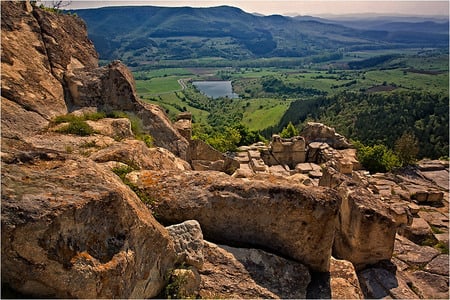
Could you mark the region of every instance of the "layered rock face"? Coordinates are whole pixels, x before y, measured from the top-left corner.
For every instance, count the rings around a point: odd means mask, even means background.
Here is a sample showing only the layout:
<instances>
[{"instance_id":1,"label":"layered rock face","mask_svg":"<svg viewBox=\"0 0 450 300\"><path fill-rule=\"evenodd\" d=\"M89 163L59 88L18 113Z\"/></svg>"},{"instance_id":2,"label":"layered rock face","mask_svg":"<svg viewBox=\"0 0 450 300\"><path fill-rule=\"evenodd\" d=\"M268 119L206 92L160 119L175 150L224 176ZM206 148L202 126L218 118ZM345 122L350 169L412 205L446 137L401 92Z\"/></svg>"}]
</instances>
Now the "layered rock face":
<instances>
[{"instance_id":1,"label":"layered rock face","mask_svg":"<svg viewBox=\"0 0 450 300\"><path fill-rule=\"evenodd\" d=\"M262 247L304 263L314 270L325 272L329 270L329 262L340 200L339 196L332 189L306 188L299 185L283 185L262 181L249 181L232 178L223 173L209 171L201 172L184 172L180 173L145 171L129 173L128 179L134 183L155 201L154 210L159 219L165 223L177 223L194 218L200 223L205 236L218 241L237 244L244 244Z\"/></svg>"},{"instance_id":2,"label":"layered rock face","mask_svg":"<svg viewBox=\"0 0 450 300\"><path fill-rule=\"evenodd\" d=\"M187 158L188 143L184 137L175 129L163 111L159 106L141 102L136 93L134 80L132 75L128 68L119 61L114 61L105 67L92 69L80 69L66 73L64 78L68 92L67 98L72 111L86 107L95 107L99 110L109 112L118 110L128 112L136 116L141 120L144 131L150 133L154 139L156 145L167 149L176 155L185 159Z\"/></svg>"},{"instance_id":3,"label":"layered rock face","mask_svg":"<svg viewBox=\"0 0 450 300\"><path fill-rule=\"evenodd\" d=\"M93 45L87 36L86 27L82 20L76 17L48 12L31 6L28 2L15 2L4 1L2 7L2 136L23 139L27 142L29 137L45 129L52 118L81 108L90 107L105 111L126 111L136 116L141 120L144 131L152 134L156 146L164 147L182 158L186 158L188 143L173 126L163 111L157 106L141 102L136 95L134 80L128 68L119 62L113 62L109 66L98 68L98 57Z\"/></svg>"},{"instance_id":4,"label":"layered rock face","mask_svg":"<svg viewBox=\"0 0 450 300\"><path fill-rule=\"evenodd\" d=\"M139 198L120 181L118 177L91 160L66 158L53 152L29 149L27 153L29 161L22 157L22 165L2 163L2 282L25 294L37 297L75 298L143 298L156 295L165 283L165 275L175 262L175 254L173 244L167 232L151 215ZM16 152L17 160L25 152Z\"/></svg>"}]
</instances>

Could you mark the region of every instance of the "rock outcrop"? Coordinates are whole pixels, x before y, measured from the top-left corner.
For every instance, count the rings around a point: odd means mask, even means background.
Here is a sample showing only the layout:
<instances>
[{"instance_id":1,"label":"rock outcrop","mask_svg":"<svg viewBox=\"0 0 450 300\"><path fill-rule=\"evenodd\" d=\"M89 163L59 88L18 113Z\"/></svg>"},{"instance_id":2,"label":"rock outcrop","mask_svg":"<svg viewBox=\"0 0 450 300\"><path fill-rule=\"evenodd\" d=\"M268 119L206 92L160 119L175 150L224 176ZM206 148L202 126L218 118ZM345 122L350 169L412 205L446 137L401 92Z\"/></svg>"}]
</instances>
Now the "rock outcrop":
<instances>
[{"instance_id":1,"label":"rock outcrop","mask_svg":"<svg viewBox=\"0 0 450 300\"><path fill-rule=\"evenodd\" d=\"M127 178L136 185L154 201L154 212L163 223L179 223L192 218L200 223L205 237L221 242L236 244L245 244L265 248L303 263L313 270L324 272L328 271L330 258L340 199L332 189L306 188L300 185L286 185L276 184L266 181L249 181L233 178L218 172L168 172L143 171L130 173Z\"/></svg>"},{"instance_id":2,"label":"rock outcrop","mask_svg":"<svg viewBox=\"0 0 450 300\"><path fill-rule=\"evenodd\" d=\"M394 247L394 241L397 227L394 219L390 216L388 208L378 199L362 188L351 189L348 186L339 188L342 199L342 203L339 213L339 222L333 247L333 252L336 257L350 261L359 269L383 260L389 260L392 255Z\"/></svg>"},{"instance_id":3,"label":"rock outcrop","mask_svg":"<svg viewBox=\"0 0 450 300\"><path fill-rule=\"evenodd\" d=\"M94 107L98 110L109 111L122 110L136 116L141 120L144 131L153 135L155 145L165 148L181 158L186 158L188 143L173 126L163 110L157 106L141 102L136 94L133 76L126 66L116 61L105 67L98 67L98 58L93 45L88 38L85 24L77 17L49 12L32 6L26 2L15 2L5 1L2 6L2 135L6 137L25 139L44 130L52 118L86 107Z\"/></svg>"},{"instance_id":4,"label":"rock outcrop","mask_svg":"<svg viewBox=\"0 0 450 300\"><path fill-rule=\"evenodd\" d=\"M342 149L351 148L351 144L347 141L345 137L335 132L335 129L320 123L308 122L307 126L304 128L300 134L305 140L307 144L313 143L314 142L325 143L334 148L335 149Z\"/></svg>"},{"instance_id":5,"label":"rock outcrop","mask_svg":"<svg viewBox=\"0 0 450 300\"><path fill-rule=\"evenodd\" d=\"M74 159L38 149L31 149L14 153L18 157L27 153L29 160L22 158L22 164L14 164L2 163L2 254L1 259L2 281L23 294L35 297L78 298L144 298L156 296L165 283L165 274L175 263L175 254L173 244L167 232L152 216L140 199L112 173L88 159Z\"/></svg>"},{"instance_id":6,"label":"rock outcrop","mask_svg":"<svg viewBox=\"0 0 450 300\"><path fill-rule=\"evenodd\" d=\"M202 281L200 288L199 295L203 298L253 298L278 299L295 298L299 299L306 298L306 290L311 278L307 268L303 265L297 262L291 261L257 249L244 249L218 245L206 241L205 246L205 263L203 269L199 271Z\"/></svg>"}]
</instances>

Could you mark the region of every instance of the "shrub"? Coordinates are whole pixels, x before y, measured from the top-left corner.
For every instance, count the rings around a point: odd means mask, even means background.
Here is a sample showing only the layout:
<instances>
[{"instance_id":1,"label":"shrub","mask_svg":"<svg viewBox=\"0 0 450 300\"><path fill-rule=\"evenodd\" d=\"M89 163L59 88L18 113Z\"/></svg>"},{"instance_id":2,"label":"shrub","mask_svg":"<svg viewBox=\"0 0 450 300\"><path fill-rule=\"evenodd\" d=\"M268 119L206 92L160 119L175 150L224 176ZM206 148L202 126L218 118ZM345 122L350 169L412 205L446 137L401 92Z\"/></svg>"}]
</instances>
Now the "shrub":
<instances>
[{"instance_id":1,"label":"shrub","mask_svg":"<svg viewBox=\"0 0 450 300\"><path fill-rule=\"evenodd\" d=\"M57 130L57 132L62 133L73 134L81 136L87 136L93 134L94 132L93 128L90 126L84 121L77 119L76 119L72 121L67 125Z\"/></svg>"},{"instance_id":2,"label":"shrub","mask_svg":"<svg viewBox=\"0 0 450 300\"><path fill-rule=\"evenodd\" d=\"M299 132L292 123L293 122L289 122L287 126L287 127L284 128L280 134L281 137L284 138L290 138L298 135L299 133Z\"/></svg>"},{"instance_id":3,"label":"shrub","mask_svg":"<svg viewBox=\"0 0 450 300\"><path fill-rule=\"evenodd\" d=\"M397 155L393 151L389 149L384 145L379 144L372 146L366 146L359 142L353 142L353 143L357 149L357 153L358 159L365 169L372 173L383 172L389 172L402 166L401 162Z\"/></svg>"}]
</instances>

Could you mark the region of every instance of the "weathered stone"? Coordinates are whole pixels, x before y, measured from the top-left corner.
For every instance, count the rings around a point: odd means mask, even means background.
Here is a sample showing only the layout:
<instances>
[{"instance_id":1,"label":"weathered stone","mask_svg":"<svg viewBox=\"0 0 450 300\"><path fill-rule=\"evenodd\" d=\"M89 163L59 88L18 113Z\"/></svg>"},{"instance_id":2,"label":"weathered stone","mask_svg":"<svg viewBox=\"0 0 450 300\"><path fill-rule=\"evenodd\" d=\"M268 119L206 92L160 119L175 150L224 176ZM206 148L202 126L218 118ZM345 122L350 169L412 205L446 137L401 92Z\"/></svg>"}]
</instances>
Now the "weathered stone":
<instances>
[{"instance_id":1,"label":"weathered stone","mask_svg":"<svg viewBox=\"0 0 450 300\"><path fill-rule=\"evenodd\" d=\"M332 257L330 265L330 274L331 298L334 299L364 299L363 293L361 289L357 275L352 263L344 260L339 260Z\"/></svg>"},{"instance_id":2,"label":"weathered stone","mask_svg":"<svg viewBox=\"0 0 450 300\"><path fill-rule=\"evenodd\" d=\"M174 124L174 126L187 141L191 141L192 135L192 114L188 112L184 112L186 113L181 113L177 116L177 120Z\"/></svg>"},{"instance_id":3,"label":"weathered stone","mask_svg":"<svg viewBox=\"0 0 450 300\"><path fill-rule=\"evenodd\" d=\"M261 159L252 158L249 163L250 167L256 172L265 172L267 167L264 163L265 162Z\"/></svg>"},{"instance_id":4,"label":"weathered stone","mask_svg":"<svg viewBox=\"0 0 450 300\"><path fill-rule=\"evenodd\" d=\"M400 200L398 202L390 203L389 206L390 215L394 218L395 222L398 226L403 227L412 225L413 221L413 217L406 203Z\"/></svg>"},{"instance_id":5,"label":"weathered stone","mask_svg":"<svg viewBox=\"0 0 450 300\"><path fill-rule=\"evenodd\" d=\"M400 275L396 275L393 273L381 268L369 268L358 273L360 283L366 298L373 299L387 298L400 299L416 299L419 297L409 288L407 279Z\"/></svg>"},{"instance_id":6,"label":"weathered stone","mask_svg":"<svg viewBox=\"0 0 450 300\"><path fill-rule=\"evenodd\" d=\"M449 280L448 276L443 276L422 271L419 270L409 275L413 285L421 298L430 299L449 299Z\"/></svg>"},{"instance_id":7,"label":"weathered stone","mask_svg":"<svg viewBox=\"0 0 450 300\"><path fill-rule=\"evenodd\" d=\"M102 149L90 156L91 159L97 162L119 161L137 169L162 170L189 170L190 168L189 164L176 156L164 148L149 148L144 142L136 140L125 140L120 143L116 143L104 149Z\"/></svg>"},{"instance_id":8,"label":"weathered stone","mask_svg":"<svg viewBox=\"0 0 450 300\"><path fill-rule=\"evenodd\" d=\"M165 281L164 275L172 267L175 260L173 245L166 230L153 218L145 206L128 187L123 184L111 171L107 170L87 159L65 160L60 156L50 160L50 154L40 153L43 160L36 158L30 163L2 165L2 236L1 251L2 282L8 284L14 289L29 296L49 298L146 298L156 296L163 286Z\"/></svg>"},{"instance_id":9,"label":"weathered stone","mask_svg":"<svg viewBox=\"0 0 450 300\"><path fill-rule=\"evenodd\" d=\"M274 135L267 151L261 151L261 157L267 165L287 165L293 168L299 163L302 163L306 161L306 155L305 142L303 137L298 136L291 138L282 138L278 135Z\"/></svg>"},{"instance_id":10,"label":"weathered stone","mask_svg":"<svg viewBox=\"0 0 450 300\"><path fill-rule=\"evenodd\" d=\"M285 167L281 165L276 165L274 166L270 166L269 168L269 172L276 175L285 176L290 176L289 167Z\"/></svg>"},{"instance_id":11,"label":"weathered stone","mask_svg":"<svg viewBox=\"0 0 450 300\"><path fill-rule=\"evenodd\" d=\"M399 230L399 233L407 238L417 244L421 244L423 241L427 240L434 239L433 233L430 226L426 221L421 218L413 218L412 224Z\"/></svg>"},{"instance_id":12,"label":"weathered stone","mask_svg":"<svg viewBox=\"0 0 450 300\"><path fill-rule=\"evenodd\" d=\"M442 170L430 171L422 171L421 174L426 178L432 182L433 182L439 187L444 190L448 192L449 188L449 174L448 167L447 165L447 169Z\"/></svg>"},{"instance_id":13,"label":"weathered stone","mask_svg":"<svg viewBox=\"0 0 450 300\"><path fill-rule=\"evenodd\" d=\"M420 206L416 205L418 204L413 203L409 203L408 206L409 210L412 214L416 216L418 213L420 209Z\"/></svg>"},{"instance_id":14,"label":"weathered stone","mask_svg":"<svg viewBox=\"0 0 450 300\"><path fill-rule=\"evenodd\" d=\"M201 298L211 299L220 298L234 299L251 298L258 298L273 299L279 297L264 287L264 283L259 284L254 280L249 272L242 263L235 258L234 255L222 248L221 246L205 241L204 256L205 254L205 262L202 270L199 271L201 278L201 282L199 294Z\"/></svg>"},{"instance_id":15,"label":"weathered stone","mask_svg":"<svg viewBox=\"0 0 450 300\"><path fill-rule=\"evenodd\" d=\"M129 174L132 181L156 202L155 212L163 223L177 223L191 219L198 220L205 236L228 243L248 244L254 247L263 247L308 265L311 269L319 271L328 271L329 262L340 198L333 190L315 187L306 188L301 185L295 185L286 180L279 184L269 178L263 181L251 181L229 177L225 174L214 172L166 172L142 171Z\"/></svg>"},{"instance_id":16,"label":"weathered stone","mask_svg":"<svg viewBox=\"0 0 450 300\"><path fill-rule=\"evenodd\" d=\"M181 299L192 298L196 296L200 288L201 280L200 274L198 272L195 268L190 268L186 269L175 269L171 274L169 283L166 287L166 298Z\"/></svg>"},{"instance_id":17,"label":"weathered stone","mask_svg":"<svg viewBox=\"0 0 450 300\"><path fill-rule=\"evenodd\" d=\"M232 175L232 177L239 178L250 178L254 176L255 174L248 164L241 164L239 169L236 170Z\"/></svg>"},{"instance_id":18,"label":"weathered stone","mask_svg":"<svg viewBox=\"0 0 450 300\"><path fill-rule=\"evenodd\" d=\"M341 149L350 148L351 144L346 140L344 136L336 133L334 128L329 127L324 125L324 124L312 122L308 122L306 127L302 131L300 134L305 140L307 145L313 142L317 142L326 143L332 147L336 149Z\"/></svg>"},{"instance_id":19,"label":"weathered stone","mask_svg":"<svg viewBox=\"0 0 450 300\"><path fill-rule=\"evenodd\" d=\"M207 168L207 166L212 164L205 163L210 162L222 161L224 163L217 163L212 165L217 169L212 169L213 170L225 172L231 174L237 169L241 166L239 161L222 153L211 147L211 146L200 140L191 140L189 146L189 151L187 156L187 160L191 163L195 161L205 161L199 167L203 170L212 170ZM222 164L222 169L217 170L218 164ZM196 167L193 165L194 171Z\"/></svg>"},{"instance_id":20,"label":"weathered stone","mask_svg":"<svg viewBox=\"0 0 450 300\"><path fill-rule=\"evenodd\" d=\"M431 247L427 246L422 247L413 243L406 238L396 234L395 243L395 248L394 252L397 258L411 265L423 266L429 262L435 257L439 255L439 251Z\"/></svg>"},{"instance_id":21,"label":"weathered stone","mask_svg":"<svg viewBox=\"0 0 450 300\"><path fill-rule=\"evenodd\" d=\"M202 279L200 294L203 298L280 298L284 299L293 298L301 299L306 297L306 289L310 281L310 276L307 268L303 265L297 262L291 261L257 249L251 249L237 248L226 246L220 246L207 242L205 245L205 263L204 268L200 272Z\"/></svg>"},{"instance_id":22,"label":"weathered stone","mask_svg":"<svg viewBox=\"0 0 450 300\"><path fill-rule=\"evenodd\" d=\"M141 123L144 132L148 133L153 137L155 145L161 147L165 148L181 158L186 159L189 145L187 141L172 124L163 110L158 106L140 101L135 89L135 84L133 76L129 69L119 61L113 61L109 65L99 68L87 70L75 70L71 73L67 73L64 77L65 83L69 92L67 101L76 109L83 106L95 107L99 110L104 111L111 111L120 110L136 116Z\"/></svg>"},{"instance_id":23,"label":"weathered stone","mask_svg":"<svg viewBox=\"0 0 450 300\"><path fill-rule=\"evenodd\" d=\"M320 170L315 170L311 171L308 173L309 177L314 178L321 178L323 174Z\"/></svg>"},{"instance_id":24,"label":"weathered stone","mask_svg":"<svg viewBox=\"0 0 450 300\"><path fill-rule=\"evenodd\" d=\"M134 135L131 129L131 124L129 119L125 118L113 119L109 118L105 118L97 121L86 121L88 125L92 127L94 131L98 132L103 135L109 136L116 140L120 140L133 137Z\"/></svg>"},{"instance_id":25,"label":"weathered stone","mask_svg":"<svg viewBox=\"0 0 450 300\"><path fill-rule=\"evenodd\" d=\"M447 254L441 254L436 257L430 262L426 265L425 270L431 273L447 276L449 276L449 255Z\"/></svg>"},{"instance_id":26,"label":"weathered stone","mask_svg":"<svg viewBox=\"0 0 450 300\"><path fill-rule=\"evenodd\" d=\"M193 220L189 220L182 223L166 227L174 243L175 250L177 254L179 264L180 263L185 263L192 266L196 267L197 269L201 269L203 265L204 260L203 253L203 235L201 230L200 225L197 221Z\"/></svg>"},{"instance_id":27,"label":"weathered stone","mask_svg":"<svg viewBox=\"0 0 450 300\"><path fill-rule=\"evenodd\" d=\"M305 298L306 294L306 289L310 281L310 275L307 267L297 262L288 260L266 252L256 249L251 249L237 248L225 246L219 246L231 253L247 270L255 282L259 283L272 292L282 298Z\"/></svg>"},{"instance_id":28,"label":"weathered stone","mask_svg":"<svg viewBox=\"0 0 450 300\"><path fill-rule=\"evenodd\" d=\"M390 260L394 247L394 239L396 232L396 226L395 222L390 215L386 205L363 188L350 189L350 186L340 185L339 192L342 198L342 202L339 214L339 222L333 248L333 253L336 257L351 261L356 268L360 269L367 265L373 264L382 260Z\"/></svg>"},{"instance_id":29,"label":"weathered stone","mask_svg":"<svg viewBox=\"0 0 450 300\"><path fill-rule=\"evenodd\" d=\"M420 171L426 172L427 171L437 171L444 170L445 168L445 166L438 160L420 160L417 165Z\"/></svg>"},{"instance_id":30,"label":"weathered stone","mask_svg":"<svg viewBox=\"0 0 450 300\"><path fill-rule=\"evenodd\" d=\"M2 137L8 136L25 137L43 129L47 125L47 121L57 115L64 114L68 111L64 101L64 92L61 84L52 72L52 67L47 54L50 45L45 42L41 33L41 18L37 18L33 11L26 10L21 2L3 1L1 11L1 47L2 51L1 66L2 78L1 87L2 101L1 105L2 113ZM64 16L59 19L61 25L66 22L73 22L72 17ZM55 28L55 33L61 31ZM50 14L43 11L42 14Z\"/></svg>"},{"instance_id":31,"label":"weathered stone","mask_svg":"<svg viewBox=\"0 0 450 300\"><path fill-rule=\"evenodd\" d=\"M440 228L448 228L449 226L449 219L448 215L446 215L440 212L435 210L433 211L427 211L423 210L418 212L418 215L428 223L433 226Z\"/></svg>"}]
</instances>

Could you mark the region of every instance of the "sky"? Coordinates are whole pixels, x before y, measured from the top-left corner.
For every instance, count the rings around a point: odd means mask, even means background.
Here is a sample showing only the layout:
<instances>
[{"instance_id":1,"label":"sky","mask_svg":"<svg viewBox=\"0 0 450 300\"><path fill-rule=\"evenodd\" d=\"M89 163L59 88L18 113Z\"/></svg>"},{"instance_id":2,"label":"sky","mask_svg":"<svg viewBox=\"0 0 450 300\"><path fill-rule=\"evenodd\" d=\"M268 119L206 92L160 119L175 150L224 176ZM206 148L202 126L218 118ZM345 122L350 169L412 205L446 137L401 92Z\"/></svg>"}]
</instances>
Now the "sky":
<instances>
[{"instance_id":1,"label":"sky","mask_svg":"<svg viewBox=\"0 0 450 300\"><path fill-rule=\"evenodd\" d=\"M352 0L348 1L336 0L304 0L298 1L276 0L234 0L230 1L208 0L196 1L198 0L182 1L178 0L134 1L87 1L73 0L71 4L68 8L76 9L81 8L89 8L109 6L131 6L138 5L171 6L210 7L215 6L226 5L238 7L249 13L259 13L265 15L277 14L293 16L298 15L326 16L335 15L362 14L408 15L431 16L449 16L449 0L431 1L415 1L393 0L389 1L381 0Z\"/></svg>"}]
</instances>

